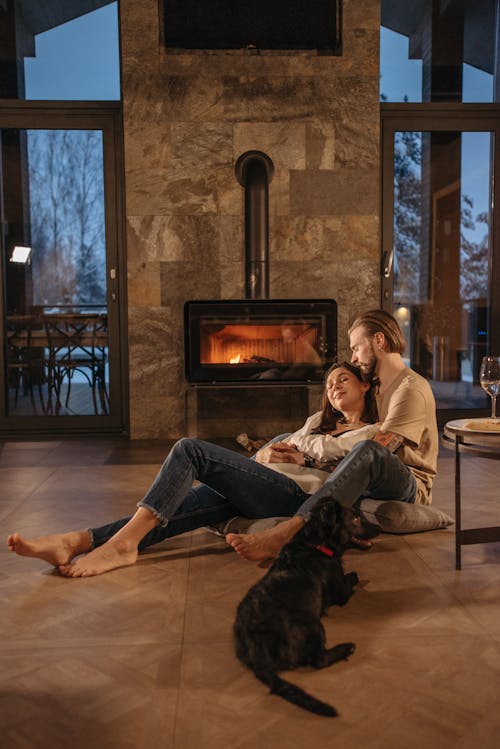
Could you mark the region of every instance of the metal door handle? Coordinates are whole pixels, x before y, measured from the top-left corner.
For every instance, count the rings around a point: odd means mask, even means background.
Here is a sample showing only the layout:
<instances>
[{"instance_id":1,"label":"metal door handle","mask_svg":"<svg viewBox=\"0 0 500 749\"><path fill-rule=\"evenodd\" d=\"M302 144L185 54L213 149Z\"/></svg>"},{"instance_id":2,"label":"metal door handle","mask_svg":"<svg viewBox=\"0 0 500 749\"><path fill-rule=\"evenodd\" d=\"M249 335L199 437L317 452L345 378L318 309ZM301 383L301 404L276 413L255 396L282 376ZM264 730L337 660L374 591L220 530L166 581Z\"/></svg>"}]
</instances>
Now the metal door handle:
<instances>
[{"instance_id":1,"label":"metal door handle","mask_svg":"<svg viewBox=\"0 0 500 749\"><path fill-rule=\"evenodd\" d=\"M394 250L393 248L389 251L384 252L383 259L383 273L385 278L389 278L391 273L393 263L394 255Z\"/></svg>"}]
</instances>

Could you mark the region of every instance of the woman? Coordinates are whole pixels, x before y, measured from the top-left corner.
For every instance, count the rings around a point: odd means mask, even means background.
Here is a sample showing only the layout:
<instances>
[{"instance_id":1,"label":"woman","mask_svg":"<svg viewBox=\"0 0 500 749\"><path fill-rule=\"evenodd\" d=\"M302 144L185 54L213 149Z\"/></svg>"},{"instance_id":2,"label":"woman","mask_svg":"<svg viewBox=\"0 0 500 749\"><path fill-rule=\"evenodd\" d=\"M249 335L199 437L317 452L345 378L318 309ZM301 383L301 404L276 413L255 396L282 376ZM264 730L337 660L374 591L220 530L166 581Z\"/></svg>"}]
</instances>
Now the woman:
<instances>
[{"instance_id":1,"label":"woman","mask_svg":"<svg viewBox=\"0 0 500 749\"><path fill-rule=\"evenodd\" d=\"M196 439L183 438L175 444L134 515L101 527L26 540L16 532L8 537L8 548L19 555L38 557L57 567L62 575L70 577L92 576L134 563L140 550L163 540L200 527L218 524L236 515L254 518L294 515L306 498L321 486L335 466L357 442L368 439L376 433L376 408L371 384L363 381L359 370L345 362L331 368L326 376L322 410L308 419L302 428L283 441L276 442L259 450L254 460L216 445ZM193 489L195 479L204 483Z\"/></svg>"}]
</instances>

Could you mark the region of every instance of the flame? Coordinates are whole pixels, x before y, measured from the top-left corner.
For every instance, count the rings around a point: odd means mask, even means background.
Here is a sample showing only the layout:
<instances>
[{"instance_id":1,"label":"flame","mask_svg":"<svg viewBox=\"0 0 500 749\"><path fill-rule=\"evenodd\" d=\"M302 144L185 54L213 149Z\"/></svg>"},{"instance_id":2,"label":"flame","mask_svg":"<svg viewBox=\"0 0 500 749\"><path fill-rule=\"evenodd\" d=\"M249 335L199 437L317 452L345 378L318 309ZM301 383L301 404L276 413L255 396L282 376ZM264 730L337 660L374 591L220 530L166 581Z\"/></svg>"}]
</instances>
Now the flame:
<instances>
[{"instance_id":1,"label":"flame","mask_svg":"<svg viewBox=\"0 0 500 749\"><path fill-rule=\"evenodd\" d=\"M239 364L241 361L241 354L237 354L235 357L231 358L230 357L229 363L232 364Z\"/></svg>"}]
</instances>

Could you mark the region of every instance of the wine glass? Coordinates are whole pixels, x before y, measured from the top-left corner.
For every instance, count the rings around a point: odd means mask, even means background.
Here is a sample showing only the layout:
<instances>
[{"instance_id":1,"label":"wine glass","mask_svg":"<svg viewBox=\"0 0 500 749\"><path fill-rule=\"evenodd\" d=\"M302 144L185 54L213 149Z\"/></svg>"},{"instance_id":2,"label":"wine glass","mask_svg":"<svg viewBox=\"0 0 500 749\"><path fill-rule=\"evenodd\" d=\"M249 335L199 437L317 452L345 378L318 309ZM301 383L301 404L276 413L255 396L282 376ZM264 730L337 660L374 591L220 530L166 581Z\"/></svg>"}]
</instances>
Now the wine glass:
<instances>
[{"instance_id":1,"label":"wine glass","mask_svg":"<svg viewBox=\"0 0 500 749\"><path fill-rule=\"evenodd\" d=\"M500 357L494 356L487 356L482 359L480 371L480 383L485 392L491 397L492 405L492 411L491 418L500 420L496 415L496 398L500 391Z\"/></svg>"}]
</instances>

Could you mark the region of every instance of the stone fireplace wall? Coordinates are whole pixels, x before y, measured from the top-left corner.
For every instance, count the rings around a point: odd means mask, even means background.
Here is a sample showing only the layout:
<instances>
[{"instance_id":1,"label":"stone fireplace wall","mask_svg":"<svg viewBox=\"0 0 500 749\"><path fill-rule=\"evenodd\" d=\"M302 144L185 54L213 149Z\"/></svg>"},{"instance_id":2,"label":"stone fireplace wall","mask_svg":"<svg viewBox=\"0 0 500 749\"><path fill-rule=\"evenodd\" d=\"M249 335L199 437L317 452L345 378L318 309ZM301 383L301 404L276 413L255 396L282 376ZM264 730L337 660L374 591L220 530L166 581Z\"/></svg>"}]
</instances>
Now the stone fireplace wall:
<instances>
[{"instance_id":1,"label":"stone fireplace wall","mask_svg":"<svg viewBox=\"0 0 500 749\"><path fill-rule=\"evenodd\" d=\"M193 408L193 392L186 393L183 356L183 303L189 299L227 299L244 297L243 190L234 177L234 163L242 153L253 148L266 152L274 162L275 174L270 186L270 290L273 298L336 298L339 308L339 357L348 356L345 332L351 319L363 309L379 305L379 42L380 0L343 0L343 56L319 56L310 52L260 54L257 50L180 53L163 48L159 0L120 0L125 147L131 438L176 438L187 433L187 408ZM199 436L227 436L243 431L265 435L298 427L310 405L310 394L280 393L250 390L197 393L196 402Z\"/></svg>"}]
</instances>

